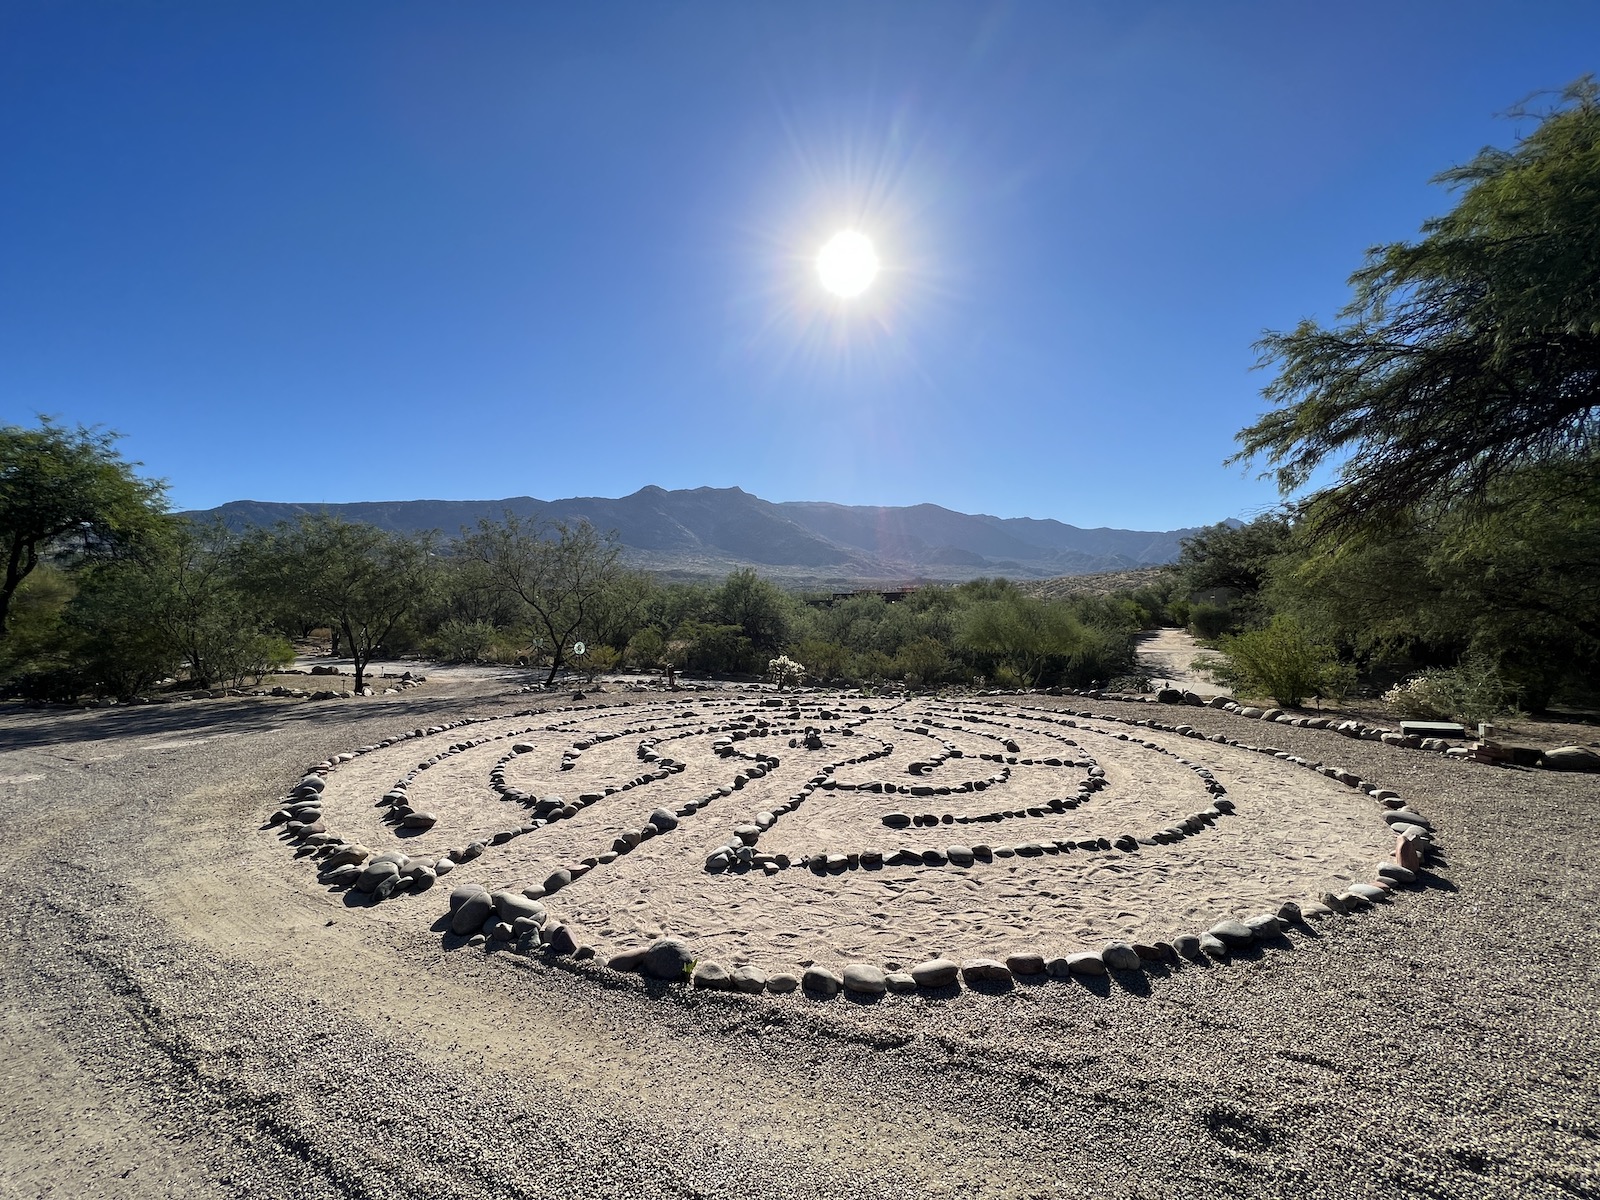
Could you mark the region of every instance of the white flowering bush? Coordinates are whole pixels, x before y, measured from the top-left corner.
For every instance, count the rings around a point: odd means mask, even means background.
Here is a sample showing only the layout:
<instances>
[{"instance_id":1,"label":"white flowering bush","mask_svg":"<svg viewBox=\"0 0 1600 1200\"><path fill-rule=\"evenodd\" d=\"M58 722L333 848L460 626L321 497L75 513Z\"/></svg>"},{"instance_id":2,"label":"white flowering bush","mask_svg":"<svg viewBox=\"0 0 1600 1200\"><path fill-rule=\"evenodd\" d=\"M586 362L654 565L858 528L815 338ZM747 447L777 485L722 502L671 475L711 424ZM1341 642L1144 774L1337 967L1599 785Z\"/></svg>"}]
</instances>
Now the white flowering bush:
<instances>
[{"instance_id":1,"label":"white flowering bush","mask_svg":"<svg viewBox=\"0 0 1600 1200\"><path fill-rule=\"evenodd\" d=\"M1421 719L1439 719L1449 716L1448 702L1438 681L1427 672L1396 684L1382 695L1383 703L1402 716Z\"/></svg>"},{"instance_id":2,"label":"white flowering bush","mask_svg":"<svg viewBox=\"0 0 1600 1200\"><path fill-rule=\"evenodd\" d=\"M1467 657L1456 668L1429 670L1397 684L1383 695L1383 701L1401 715L1421 719L1450 719L1468 723L1483 721L1507 710L1514 698L1491 663Z\"/></svg>"},{"instance_id":3,"label":"white flowering bush","mask_svg":"<svg viewBox=\"0 0 1600 1200\"><path fill-rule=\"evenodd\" d=\"M770 660L767 669L767 680L781 689L800 686L804 682L806 671L802 665L784 654Z\"/></svg>"}]
</instances>

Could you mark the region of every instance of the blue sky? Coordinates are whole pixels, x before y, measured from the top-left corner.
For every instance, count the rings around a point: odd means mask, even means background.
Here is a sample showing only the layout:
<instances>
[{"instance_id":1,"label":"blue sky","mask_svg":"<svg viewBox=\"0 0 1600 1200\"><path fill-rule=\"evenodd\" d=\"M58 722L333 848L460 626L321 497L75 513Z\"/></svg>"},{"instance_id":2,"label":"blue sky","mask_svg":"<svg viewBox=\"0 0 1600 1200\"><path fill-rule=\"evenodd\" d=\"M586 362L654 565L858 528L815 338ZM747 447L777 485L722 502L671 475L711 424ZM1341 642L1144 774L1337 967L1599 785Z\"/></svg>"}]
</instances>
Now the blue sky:
<instances>
[{"instance_id":1,"label":"blue sky","mask_svg":"<svg viewBox=\"0 0 1600 1200\"><path fill-rule=\"evenodd\" d=\"M82 3L11 0L0 22L0 422L31 424L37 412L114 428L181 509L243 498L304 501L628 494L640 487L740 486L767 499L916 504L1097 525L1166 529L1259 512L1277 496L1254 472L1224 465L1236 431L1263 409L1252 343L1263 330L1334 315L1366 246L1407 237L1452 201L1429 177L1532 126L1495 117L1524 97L1600 67L1600 6L1589 3L688 3ZM866 294L844 302L819 287L813 259L828 235L850 226L873 238L884 268Z\"/></svg>"}]
</instances>

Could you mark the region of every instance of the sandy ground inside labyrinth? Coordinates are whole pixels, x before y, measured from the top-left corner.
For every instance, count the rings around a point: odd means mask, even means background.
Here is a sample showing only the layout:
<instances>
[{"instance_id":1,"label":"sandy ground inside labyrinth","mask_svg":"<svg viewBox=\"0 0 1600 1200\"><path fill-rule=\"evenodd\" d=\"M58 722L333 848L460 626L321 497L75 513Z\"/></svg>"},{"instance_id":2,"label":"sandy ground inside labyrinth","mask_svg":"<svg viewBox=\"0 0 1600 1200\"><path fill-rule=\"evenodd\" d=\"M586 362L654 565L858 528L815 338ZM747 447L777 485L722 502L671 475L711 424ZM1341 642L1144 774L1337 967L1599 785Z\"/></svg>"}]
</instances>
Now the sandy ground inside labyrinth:
<instances>
[{"instance_id":1,"label":"sandy ground inside labyrinth","mask_svg":"<svg viewBox=\"0 0 1600 1200\"><path fill-rule=\"evenodd\" d=\"M968 958L1032 951L1050 956L1098 947L1111 939L1156 941L1369 879L1394 842L1371 798L1306 768L1246 750L1104 720L1023 711L1011 703L920 700L831 707L814 697L778 710L752 695L739 699L682 698L495 719L369 749L327 775L323 820L347 840L436 862L450 849L526 827L530 804L505 800L490 785L493 769L530 798L600 796L574 816L528 831L454 870L448 881L516 891L587 859L594 867L547 902L553 914L604 955L667 935L686 938L701 958L775 971L862 961L896 968L941 955ZM709 872L706 861L719 847L738 844L735 829L795 799L802 802L759 837L758 853L787 858L788 869ZM1198 766L1224 787L1235 810L1189 838L1127 851L1082 843L1153 834L1208 808L1212 800ZM706 807L613 861L597 862L624 832L642 830L653 810L705 799ZM412 806L439 817L432 830L411 837L385 823L377 799L405 778ZM940 852L943 862L806 869L802 860L834 854L889 858L899 849ZM384 918L434 922L444 910L439 890L382 904ZM645 768L641 750L670 756L683 771L627 787ZM1044 808L1056 797L1078 797L1094 769L1108 784L1063 813ZM897 811L941 818L932 828L889 829L882 818ZM740 778L756 753L779 760L757 778ZM943 854L953 846L990 850L987 861ZM809 728L821 731L821 747L791 746ZM742 739L725 758L714 745L732 734ZM868 782L899 791L861 791Z\"/></svg>"},{"instance_id":2,"label":"sandy ground inside labyrinth","mask_svg":"<svg viewBox=\"0 0 1600 1200\"><path fill-rule=\"evenodd\" d=\"M1585 1196L1600 1191L1600 1039L1595 1030L1600 779L1470 765L1312 730L1272 727L1275 745L1393 787L1434 820L1445 854L1427 886L1369 912L1294 931L1278 948L1148 976L859 1004L642 990L636 983L453 942L434 929L447 888L364 907L327 888L260 822L310 761L467 716L495 718L358 756L331 774L343 831L426 854L505 830L528 814L487 787L488 771L518 741L536 747L505 762L508 782L528 790L619 787L642 772L638 732L594 742L592 730L651 729L683 773L607 795L571 819L491 847L475 868L483 882L519 883L588 855L676 791L701 798L726 785L736 761L715 755L707 729L753 711L734 688L663 708L660 696L593 698L630 707L556 712L571 703L465 681L448 692L326 704L233 700L117 712L0 712L0 841L10 853L0 901L0 1197L1018 1196ZM551 898L552 907L599 946L680 930L728 956L889 957L1014 944L1055 952L1123 928L1242 912L1368 869L1384 845L1371 800L1289 763L1100 719L1150 717L1151 708L1042 698L997 715L975 699L842 713L820 751L790 749L787 734L736 742L781 764ZM876 846L1020 845L1050 836L1133 834L1201 807L1208 797L1196 772L1123 732L1211 769L1238 811L1182 841L1121 856L1084 850L927 868L706 875L703 858L754 812L795 795L823 764L892 741L890 756L835 768L840 781L929 781L928 797L817 788L757 843L788 855ZM880 820L889 807L964 816L1077 793L1092 758L1110 782L1069 812L892 832ZM371 801L436 750L478 735L499 739L444 758L413 778L412 791L440 814L436 832L399 839ZM1252 743L1267 727L1222 712L1185 710L1197 729ZM969 793L959 783L1009 768L1005 784ZM998 735L1015 739L1017 764L988 760Z\"/></svg>"}]
</instances>

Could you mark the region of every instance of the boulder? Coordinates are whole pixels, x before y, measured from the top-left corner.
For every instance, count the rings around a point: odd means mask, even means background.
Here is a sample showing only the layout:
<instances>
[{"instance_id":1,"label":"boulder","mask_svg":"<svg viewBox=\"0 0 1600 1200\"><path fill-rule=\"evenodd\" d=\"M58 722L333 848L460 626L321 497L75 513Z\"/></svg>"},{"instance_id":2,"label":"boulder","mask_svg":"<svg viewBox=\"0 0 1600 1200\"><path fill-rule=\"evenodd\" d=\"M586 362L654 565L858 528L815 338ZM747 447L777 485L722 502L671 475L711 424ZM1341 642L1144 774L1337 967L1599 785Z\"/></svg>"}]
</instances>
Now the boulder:
<instances>
[{"instance_id":1,"label":"boulder","mask_svg":"<svg viewBox=\"0 0 1600 1200\"><path fill-rule=\"evenodd\" d=\"M886 974L882 969L874 965L858 963L854 963L846 966L842 974L843 989L855 995L874 997L883 995L887 989Z\"/></svg>"},{"instance_id":2,"label":"boulder","mask_svg":"<svg viewBox=\"0 0 1600 1200\"><path fill-rule=\"evenodd\" d=\"M373 861L366 866L356 880L355 890L369 894L374 893L385 880L399 878L400 866L392 860Z\"/></svg>"},{"instance_id":3,"label":"boulder","mask_svg":"<svg viewBox=\"0 0 1600 1200\"><path fill-rule=\"evenodd\" d=\"M764 971L752 966L740 966L729 971L729 985L733 991L748 994L760 993L766 988L767 977Z\"/></svg>"},{"instance_id":4,"label":"boulder","mask_svg":"<svg viewBox=\"0 0 1600 1200\"><path fill-rule=\"evenodd\" d=\"M844 982L840 975L824 967L813 965L805 970L801 979L801 985L805 991L817 996L828 997L836 995L842 990Z\"/></svg>"},{"instance_id":5,"label":"boulder","mask_svg":"<svg viewBox=\"0 0 1600 1200\"><path fill-rule=\"evenodd\" d=\"M1254 935L1249 926L1240 921L1230 919L1218 923L1209 930L1209 934L1230 947L1242 947L1254 940Z\"/></svg>"},{"instance_id":6,"label":"boulder","mask_svg":"<svg viewBox=\"0 0 1600 1200\"><path fill-rule=\"evenodd\" d=\"M934 989L948 986L956 981L961 967L955 961L945 958L937 958L919 964L911 969L910 973L915 983L922 987Z\"/></svg>"},{"instance_id":7,"label":"boulder","mask_svg":"<svg viewBox=\"0 0 1600 1200\"><path fill-rule=\"evenodd\" d=\"M459 936L468 936L479 931L494 913L494 906L490 894L482 889L473 889L465 896L459 905L453 905L454 910L451 921L451 932Z\"/></svg>"},{"instance_id":8,"label":"boulder","mask_svg":"<svg viewBox=\"0 0 1600 1200\"><path fill-rule=\"evenodd\" d=\"M1572 745L1556 748L1543 753L1543 763L1546 768L1561 771L1588 772L1600 772L1600 753L1587 747Z\"/></svg>"},{"instance_id":9,"label":"boulder","mask_svg":"<svg viewBox=\"0 0 1600 1200\"><path fill-rule=\"evenodd\" d=\"M643 956L640 966L644 974L654 979L674 982L683 980L690 965L694 960L687 942L677 938L662 938L653 942Z\"/></svg>"},{"instance_id":10,"label":"boulder","mask_svg":"<svg viewBox=\"0 0 1600 1200\"><path fill-rule=\"evenodd\" d=\"M729 971L720 964L713 961L707 961L697 964L693 974L693 984L695 988L709 990L731 990L732 985Z\"/></svg>"},{"instance_id":11,"label":"boulder","mask_svg":"<svg viewBox=\"0 0 1600 1200\"><path fill-rule=\"evenodd\" d=\"M967 961L961 965L961 977L968 986L983 983L1008 985L1014 981L1010 968L998 960L981 958Z\"/></svg>"},{"instance_id":12,"label":"boulder","mask_svg":"<svg viewBox=\"0 0 1600 1200\"><path fill-rule=\"evenodd\" d=\"M1142 960L1132 946L1125 942L1111 941L1102 949L1100 957L1107 968L1114 970L1139 970L1142 966Z\"/></svg>"}]
</instances>

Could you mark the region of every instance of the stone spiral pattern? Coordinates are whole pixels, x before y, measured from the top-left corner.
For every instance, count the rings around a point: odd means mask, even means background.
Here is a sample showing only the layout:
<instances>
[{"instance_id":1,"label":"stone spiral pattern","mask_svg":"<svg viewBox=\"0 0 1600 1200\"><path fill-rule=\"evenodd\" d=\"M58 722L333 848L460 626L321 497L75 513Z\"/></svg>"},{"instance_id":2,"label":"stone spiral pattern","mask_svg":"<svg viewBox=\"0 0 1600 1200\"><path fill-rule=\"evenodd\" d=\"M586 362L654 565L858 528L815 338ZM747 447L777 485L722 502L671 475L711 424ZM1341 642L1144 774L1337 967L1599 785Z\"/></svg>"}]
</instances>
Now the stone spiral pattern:
<instances>
[{"instance_id":1,"label":"stone spiral pattern","mask_svg":"<svg viewBox=\"0 0 1600 1200\"><path fill-rule=\"evenodd\" d=\"M401 900L432 918L440 907L423 899L443 875L491 872L501 878L454 887L441 926L471 944L643 973L648 979L712 989L830 996L1012 986L1015 981L1177 968L1186 957L1222 959L1253 943L1269 944L1293 924L1388 901L1396 888L1414 883L1434 848L1432 825L1394 794L1339 769L1154 718L1141 721L1005 699L873 701L814 693L785 697L757 692L645 703L530 710L411 729L313 765L267 821L328 886L369 904ZM1281 899L1257 912L1166 937L1119 936L1063 954L1011 945L1006 953L918 956L920 937L870 930L888 950L880 960L828 962L818 953L773 963L782 941L742 948L673 929L674 920L629 919L652 892L687 894L713 909L725 893L736 910L754 894L779 912L817 894L825 906L858 878L893 888L974 885L989 871L1030 884L1070 868L1101 879L1154 855L1185 854L1252 810L1231 797L1223 762L1238 767L1246 755L1314 773L1372 802L1373 845L1400 839L1366 882L1342 877L1314 903ZM1025 912L1010 919L1007 937L1051 937L1048 923ZM639 858L651 859L633 893L605 883ZM1172 785L1175 767L1187 772L1193 789ZM1156 789L1139 773L1165 769Z\"/></svg>"}]
</instances>

